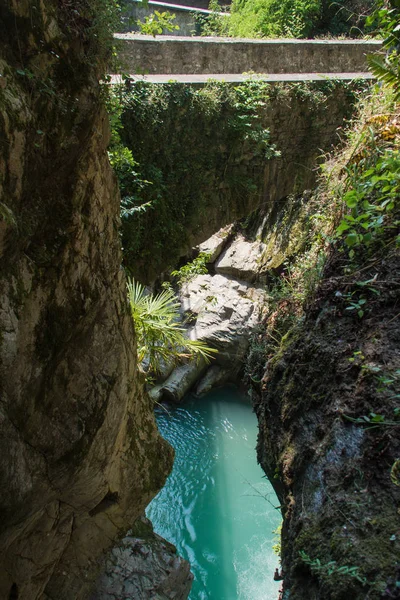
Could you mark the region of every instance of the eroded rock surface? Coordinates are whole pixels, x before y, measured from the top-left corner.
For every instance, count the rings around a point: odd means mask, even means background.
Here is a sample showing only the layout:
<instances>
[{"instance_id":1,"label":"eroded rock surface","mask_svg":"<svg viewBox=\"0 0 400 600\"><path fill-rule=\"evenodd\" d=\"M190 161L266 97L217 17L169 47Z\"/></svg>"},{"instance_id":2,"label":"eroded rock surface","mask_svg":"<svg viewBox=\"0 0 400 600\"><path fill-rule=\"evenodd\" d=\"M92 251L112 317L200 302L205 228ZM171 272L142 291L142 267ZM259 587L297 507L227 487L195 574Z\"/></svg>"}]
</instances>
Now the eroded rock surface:
<instances>
[{"instance_id":1,"label":"eroded rock surface","mask_svg":"<svg viewBox=\"0 0 400 600\"><path fill-rule=\"evenodd\" d=\"M258 459L279 494L284 514L282 537L283 600L332 600L397 598L400 584L399 560L400 550L400 490L398 477L392 475L400 452L397 420L400 363L398 306L399 298L398 275L400 267L399 252L393 249L388 255L375 257L363 271L364 280L380 281L379 295L368 301L368 308L363 319L349 313L343 296L350 279L341 276L342 258L340 254L331 258L329 274L317 291L315 300L309 307L305 320L288 337L278 353L268 361L255 409L259 420ZM385 424L366 424L373 412Z\"/></svg>"},{"instance_id":2,"label":"eroded rock surface","mask_svg":"<svg viewBox=\"0 0 400 600\"><path fill-rule=\"evenodd\" d=\"M122 539L119 545L113 549L102 569L103 573L96 583L95 589L91 596L91 600L186 600L191 589L193 578L188 562L177 556L175 546L153 532L151 522L142 516L135 524L132 531Z\"/></svg>"},{"instance_id":3,"label":"eroded rock surface","mask_svg":"<svg viewBox=\"0 0 400 600\"><path fill-rule=\"evenodd\" d=\"M234 230L233 225L229 225L222 228L213 235L207 240L198 245L198 252L203 253L209 255L209 262L214 263L219 257L224 248L229 244L232 239Z\"/></svg>"},{"instance_id":4,"label":"eroded rock surface","mask_svg":"<svg viewBox=\"0 0 400 600\"><path fill-rule=\"evenodd\" d=\"M215 268L217 273L230 276L247 281L252 282L257 276L260 265L261 258L266 247L264 243L246 240L243 235L239 234L235 239L223 253L216 263Z\"/></svg>"},{"instance_id":5,"label":"eroded rock surface","mask_svg":"<svg viewBox=\"0 0 400 600\"><path fill-rule=\"evenodd\" d=\"M177 402L181 401L185 394L199 382L198 393L202 395L214 387L228 381L235 381L242 367L249 343L249 338L259 323L267 295L264 290L249 283L218 274L214 275L207 274L198 276L183 285L180 292L180 299L183 318L189 319L188 335L193 339L204 341L210 346L218 350L204 381L201 379L208 367L203 360L195 360L177 367L168 378L151 392L154 399L163 398Z\"/></svg>"},{"instance_id":6,"label":"eroded rock surface","mask_svg":"<svg viewBox=\"0 0 400 600\"><path fill-rule=\"evenodd\" d=\"M204 341L210 346L218 349L218 353L207 371L205 364L192 362L173 369L171 365L166 365L160 378L161 382L151 390L152 397L158 401L163 398L179 402L190 389L195 389L196 394L201 395L228 381L235 381L243 365L252 336L261 322L264 312L268 310L268 280L273 272L279 272L286 261L296 254L304 245L310 216L317 210L308 193L298 197L288 197L278 207L274 206L255 213L249 220L247 228L241 230L239 225L223 228L196 248L197 253L202 252L209 254L210 273L198 276L183 284L179 294L183 319L189 321L188 332L190 337Z\"/></svg>"},{"instance_id":7,"label":"eroded rock surface","mask_svg":"<svg viewBox=\"0 0 400 600\"><path fill-rule=\"evenodd\" d=\"M99 79L104 49L97 43L95 20L97 3L72 10L69 2L14 0L0 3L0 85L0 260L0 481L2 490L0 504L0 598L74 600L85 599L98 556L130 526L162 485L172 464L172 449L159 437L148 398L137 375L133 328L126 299L118 229L119 196L106 153L109 135L108 121L100 99Z\"/></svg>"},{"instance_id":8,"label":"eroded rock surface","mask_svg":"<svg viewBox=\"0 0 400 600\"><path fill-rule=\"evenodd\" d=\"M242 360L247 349L249 335L259 322L261 306L265 298L265 292L260 288L256 288L246 281L241 281L217 274L216 276L206 275L198 276L188 283L182 286L181 295L182 310L186 314L191 314L196 321L189 331L190 336L206 341L219 350L216 359L218 364L229 368L233 372L241 366Z\"/></svg>"}]
</instances>

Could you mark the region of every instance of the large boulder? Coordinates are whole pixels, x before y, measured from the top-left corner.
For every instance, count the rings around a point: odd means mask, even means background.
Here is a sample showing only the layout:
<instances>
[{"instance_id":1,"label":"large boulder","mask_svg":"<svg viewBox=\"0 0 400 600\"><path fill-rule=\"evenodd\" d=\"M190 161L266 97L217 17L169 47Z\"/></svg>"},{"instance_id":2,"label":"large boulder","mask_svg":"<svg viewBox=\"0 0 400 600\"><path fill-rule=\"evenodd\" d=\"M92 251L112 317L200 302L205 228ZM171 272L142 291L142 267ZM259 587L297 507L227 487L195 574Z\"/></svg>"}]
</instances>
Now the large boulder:
<instances>
[{"instance_id":1,"label":"large boulder","mask_svg":"<svg viewBox=\"0 0 400 600\"><path fill-rule=\"evenodd\" d=\"M240 368L248 346L251 333L259 323L262 309L266 300L265 290L252 286L249 282L241 281L217 274L213 276L209 275L201 275L182 286L180 297L184 313L192 316L195 322L189 330L190 338L203 340L217 349L216 363L229 368L232 373L236 373Z\"/></svg>"},{"instance_id":2,"label":"large boulder","mask_svg":"<svg viewBox=\"0 0 400 600\"><path fill-rule=\"evenodd\" d=\"M133 528L110 553L102 568L102 573L97 582L91 596L91 600L152 600L186 600L191 589L193 578L188 562L177 555L175 546L153 532L150 521L144 517L140 517Z\"/></svg>"},{"instance_id":3,"label":"large boulder","mask_svg":"<svg viewBox=\"0 0 400 600\"><path fill-rule=\"evenodd\" d=\"M260 265L262 256L266 247L264 243L257 241L249 241L245 239L243 235L239 234L229 246L222 254L215 264L215 271L220 274L230 276L250 282L252 282L256 280L260 270Z\"/></svg>"},{"instance_id":4,"label":"large boulder","mask_svg":"<svg viewBox=\"0 0 400 600\"><path fill-rule=\"evenodd\" d=\"M252 333L258 326L266 299L265 291L248 283L217 274L213 276L208 274L198 276L183 285L180 292L180 299L183 319L187 319L191 324L188 329L189 338L200 340L219 351L213 360L213 365L220 367L222 371L213 369L200 389L200 394L227 380L235 381L242 367ZM206 369L204 361L194 360L176 368L164 383L157 386L152 393L154 400L165 399L179 402L203 375Z\"/></svg>"},{"instance_id":5,"label":"large boulder","mask_svg":"<svg viewBox=\"0 0 400 600\"><path fill-rule=\"evenodd\" d=\"M197 246L196 250L201 253L207 254L209 256L208 263L214 263L231 240L233 235L233 225L229 225L222 228L217 232L209 238Z\"/></svg>"}]
</instances>

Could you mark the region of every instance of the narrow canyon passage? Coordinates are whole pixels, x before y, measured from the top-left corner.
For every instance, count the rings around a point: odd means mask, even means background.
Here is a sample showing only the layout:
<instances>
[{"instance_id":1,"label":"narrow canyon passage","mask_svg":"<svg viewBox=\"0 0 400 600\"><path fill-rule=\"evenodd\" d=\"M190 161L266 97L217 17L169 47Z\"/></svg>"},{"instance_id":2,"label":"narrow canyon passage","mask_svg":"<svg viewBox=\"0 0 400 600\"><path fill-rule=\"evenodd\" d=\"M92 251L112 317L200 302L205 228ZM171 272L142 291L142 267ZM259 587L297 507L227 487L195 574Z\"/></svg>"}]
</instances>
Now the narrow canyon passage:
<instances>
[{"instance_id":1,"label":"narrow canyon passage","mask_svg":"<svg viewBox=\"0 0 400 600\"><path fill-rule=\"evenodd\" d=\"M278 596L279 583L274 582L273 575L279 561L273 550L274 532L281 522L281 513L276 508L279 504L272 487L257 464L255 450L257 431L257 420L247 399L231 386L215 390L200 400L190 396L181 407L158 411L158 423L161 433L175 449L176 455L173 471L166 485L149 506L147 516L152 520L155 531L176 545L180 555L190 561L194 579L190 600L273 600Z\"/></svg>"}]
</instances>

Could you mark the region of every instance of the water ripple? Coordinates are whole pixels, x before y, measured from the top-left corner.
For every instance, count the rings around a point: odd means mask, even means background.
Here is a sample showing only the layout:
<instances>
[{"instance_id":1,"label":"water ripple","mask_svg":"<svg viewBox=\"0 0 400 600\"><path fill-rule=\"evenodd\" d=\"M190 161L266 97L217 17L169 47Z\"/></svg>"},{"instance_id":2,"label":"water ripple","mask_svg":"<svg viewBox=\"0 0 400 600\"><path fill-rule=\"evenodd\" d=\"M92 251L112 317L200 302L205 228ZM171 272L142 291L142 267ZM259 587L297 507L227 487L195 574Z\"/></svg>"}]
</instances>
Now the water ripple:
<instances>
[{"instance_id":1,"label":"water ripple","mask_svg":"<svg viewBox=\"0 0 400 600\"><path fill-rule=\"evenodd\" d=\"M164 488L149 506L148 513L156 531L176 545L180 554L190 561L195 578L190 600L275 600L280 585L273 581L274 570L279 564L272 551L273 531L280 524L280 514L264 498L269 498L275 507L279 504L270 484L263 477L263 473L257 464L254 450L257 432L256 419L246 401L232 388L224 388L200 400L188 399L185 405L169 411L170 415L161 410L156 417L163 436L175 447L176 455L174 468Z\"/></svg>"}]
</instances>

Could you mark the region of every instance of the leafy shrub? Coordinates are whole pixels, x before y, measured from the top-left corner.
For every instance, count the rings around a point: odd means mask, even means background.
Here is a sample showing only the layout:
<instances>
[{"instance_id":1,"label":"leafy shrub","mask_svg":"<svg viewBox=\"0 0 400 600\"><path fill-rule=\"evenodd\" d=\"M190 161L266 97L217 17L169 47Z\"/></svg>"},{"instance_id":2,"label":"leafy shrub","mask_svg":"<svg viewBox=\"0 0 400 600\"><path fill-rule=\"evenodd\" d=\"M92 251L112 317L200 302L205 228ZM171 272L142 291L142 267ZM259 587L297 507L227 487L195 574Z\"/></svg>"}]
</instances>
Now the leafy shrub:
<instances>
[{"instance_id":1,"label":"leafy shrub","mask_svg":"<svg viewBox=\"0 0 400 600\"><path fill-rule=\"evenodd\" d=\"M396 115L387 114L371 117L367 122L368 128L362 132L356 154L352 156L346 168L347 178L346 184L347 188L344 194L343 199L347 209L336 231L338 237L344 239L346 245L349 249L349 258L354 258L357 251L366 252L376 244L389 228L395 230L399 224L397 210L399 206L400 190L400 152L398 148L398 142L400 138L400 125ZM400 243L400 235L396 240Z\"/></svg>"},{"instance_id":2,"label":"leafy shrub","mask_svg":"<svg viewBox=\"0 0 400 600\"><path fill-rule=\"evenodd\" d=\"M202 252L192 261L182 266L179 270L175 270L171 272L171 275L177 280L179 285L181 285L189 281L198 275L208 274L207 263L212 255Z\"/></svg>"},{"instance_id":3,"label":"leafy shrub","mask_svg":"<svg viewBox=\"0 0 400 600\"><path fill-rule=\"evenodd\" d=\"M336 575L342 577L350 577L355 579L363 585L367 585L368 583L367 579L360 574L360 567L356 566L339 566L336 561L330 561L327 563L322 563L319 558L313 559L303 551L299 551L300 557L304 564L308 565L312 573L313 574L320 577L328 577Z\"/></svg>"},{"instance_id":4,"label":"leafy shrub","mask_svg":"<svg viewBox=\"0 0 400 600\"><path fill-rule=\"evenodd\" d=\"M231 34L240 37L293 37L297 38L308 37L313 30L320 16L321 10L320 0L233 0L230 27Z\"/></svg>"},{"instance_id":5,"label":"leafy shrub","mask_svg":"<svg viewBox=\"0 0 400 600\"><path fill-rule=\"evenodd\" d=\"M227 7L221 7L218 2L218 0L210 0L209 5L210 14L206 16L201 13L195 13L195 19L202 36L230 36L230 13L222 14L227 11Z\"/></svg>"},{"instance_id":6,"label":"leafy shrub","mask_svg":"<svg viewBox=\"0 0 400 600\"><path fill-rule=\"evenodd\" d=\"M121 192L121 215L122 219L129 219L135 214L139 214L144 212L152 206L151 202L143 203L140 197L140 192L148 185L152 183L142 179L139 174L137 161L133 157L132 150L125 146L121 138L121 131L123 130L122 117L123 105L121 101L121 97L120 90L115 92L108 89L106 91L106 105L109 115L111 134L111 138L108 153L110 163L118 179L120 194Z\"/></svg>"},{"instance_id":7,"label":"leafy shrub","mask_svg":"<svg viewBox=\"0 0 400 600\"><path fill-rule=\"evenodd\" d=\"M106 67L106 61L110 60L112 56L114 46L113 33L118 30L120 19L120 6L118 0L59 0L58 2L60 19L67 31L69 36L75 36L85 43L85 62L88 64L100 64L102 68Z\"/></svg>"},{"instance_id":8,"label":"leafy shrub","mask_svg":"<svg viewBox=\"0 0 400 600\"><path fill-rule=\"evenodd\" d=\"M233 0L231 8L231 16L227 18L219 15L214 7L215 0L211 0L210 7L213 12L204 29L205 35L226 35L234 37L288 37L301 38L314 37L318 35L349 35L356 37L362 35L365 25L366 17L374 4L373 0L326 0Z\"/></svg>"},{"instance_id":9,"label":"leafy shrub","mask_svg":"<svg viewBox=\"0 0 400 600\"><path fill-rule=\"evenodd\" d=\"M160 35L166 31L170 32L175 30L179 30L179 26L174 24L173 21L176 17L176 15L169 12L170 11L165 11L161 12L156 10L151 15L146 16L144 22L138 20L137 23L140 33L153 36Z\"/></svg>"},{"instance_id":10,"label":"leafy shrub","mask_svg":"<svg viewBox=\"0 0 400 600\"><path fill-rule=\"evenodd\" d=\"M400 101L400 4L398 0L392 0L390 8L383 0L378 0L377 4L377 8L369 18L367 22L371 27L375 26L377 34L383 37L383 49L380 55L373 55L368 57L369 67L376 77L394 90L395 100Z\"/></svg>"}]
</instances>

